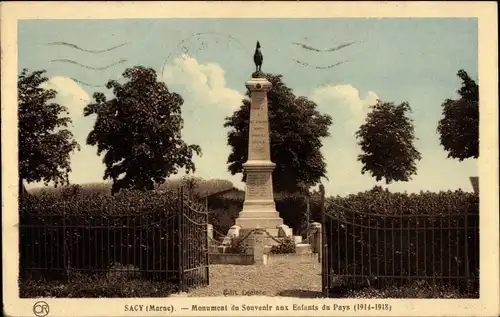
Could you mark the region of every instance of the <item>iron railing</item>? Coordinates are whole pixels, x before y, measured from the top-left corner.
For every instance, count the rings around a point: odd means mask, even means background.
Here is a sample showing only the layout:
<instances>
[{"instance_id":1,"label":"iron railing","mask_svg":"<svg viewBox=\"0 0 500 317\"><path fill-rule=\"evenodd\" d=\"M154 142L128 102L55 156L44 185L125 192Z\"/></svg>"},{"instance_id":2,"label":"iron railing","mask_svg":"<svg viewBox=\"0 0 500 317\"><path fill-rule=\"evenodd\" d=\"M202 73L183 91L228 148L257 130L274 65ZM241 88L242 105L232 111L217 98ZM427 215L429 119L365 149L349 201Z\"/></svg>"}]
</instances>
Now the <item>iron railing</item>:
<instances>
[{"instance_id":1,"label":"iron railing","mask_svg":"<svg viewBox=\"0 0 500 317\"><path fill-rule=\"evenodd\" d=\"M181 188L170 205L154 210L138 212L131 209L131 213L98 215L94 213L76 214L63 203L58 205L59 212L55 213L40 212L36 210L24 211L20 214L20 280L38 279L69 281L77 275L108 276L112 274L119 274L137 278L158 281L165 281L177 286L180 291L209 283L206 222L208 216L206 205L189 199Z\"/></svg>"},{"instance_id":2,"label":"iron railing","mask_svg":"<svg viewBox=\"0 0 500 317\"><path fill-rule=\"evenodd\" d=\"M389 286L401 286L412 281L426 281L431 285L452 286L463 294L478 294L479 286L479 213L447 214L406 214L392 215L365 213L351 210L339 205L333 205L332 209L323 213L323 255L322 259L323 271L323 290L326 297L333 296L335 288L352 288L361 285L382 288Z\"/></svg>"}]
</instances>

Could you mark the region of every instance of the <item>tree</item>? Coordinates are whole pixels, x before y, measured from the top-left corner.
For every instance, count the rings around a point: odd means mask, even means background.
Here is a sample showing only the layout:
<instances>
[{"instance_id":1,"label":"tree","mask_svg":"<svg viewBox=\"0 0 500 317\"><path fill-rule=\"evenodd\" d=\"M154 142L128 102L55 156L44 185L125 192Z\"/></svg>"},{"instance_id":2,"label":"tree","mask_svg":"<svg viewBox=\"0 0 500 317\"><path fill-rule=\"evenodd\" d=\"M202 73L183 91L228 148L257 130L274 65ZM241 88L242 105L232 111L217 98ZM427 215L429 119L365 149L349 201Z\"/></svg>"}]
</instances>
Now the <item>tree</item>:
<instances>
[{"instance_id":1,"label":"tree","mask_svg":"<svg viewBox=\"0 0 500 317\"><path fill-rule=\"evenodd\" d=\"M439 122L437 128L440 138L440 143L448 153L448 157L457 159L461 161L468 158L477 158L479 155L479 86L469 76L464 70L459 70L457 75L462 81L462 86L458 92L460 99L456 100L446 99L442 105L442 117Z\"/></svg>"},{"instance_id":2,"label":"tree","mask_svg":"<svg viewBox=\"0 0 500 317\"><path fill-rule=\"evenodd\" d=\"M317 105L305 97L296 97L291 90L282 81L282 75L266 74L266 78L272 83L273 87L268 93L271 159L276 165L273 175L273 186L275 191L295 192L313 186L319 182L321 178L326 178L326 164L320 150L322 146L322 138L329 136L328 129L332 122L331 116L316 111ZM242 165L248 159L248 145L250 100L244 99L239 109L234 112L232 116L225 119L224 127L230 128L227 135L228 144L232 149L227 161L229 165L228 169L232 174L243 173L243 182L245 177ZM245 96L249 96L248 90Z\"/></svg>"},{"instance_id":3,"label":"tree","mask_svg":"<svg viewBox=\"0 0 500 317\"><path fill-rule=\"evenodd\" d=\"M70 153L80 149L72 134L67 128L71 121L67 107L53 102L58 93L54 90L42 88L43 84L47 82L48 78L44 76L45 70L41 70L28 73L28 69L24 69L18 77L18 144L19 150L18 154L19 168L19 186L20 194L26 194L24 182L30 183L43 181L47 186L51 181L55 186L69 184L69 175L71 171L70 160Z\"/></svg>"},{"instance_id":4,"label":"tree","mask_svg":"<svg viewBox=\"0 0 500 317\"><path fill-rule=\"evenodd\" d=\"M110 79L105 88L112 89L115 97L108 101L103 93L98 92L93 95L95 102L88 105L84 110L84 116L97 115L93 129L87 137L87 144L97 147L97 155L104 153L103 160L106 167L103 179L109 179L113 180L112 195L121 189L152 190L155 184L162 184L169 175L177 173L179 168L184 168L188 173L195 170L195 165L192 160L194 154L201 155L201 148L197 145L186 145L181 136L181 130L183 126L183 120L181 115L182 97L178 94L169 92L165 83L157 81L157 75L153 69L140 66L127 69L122 76L129 81L123 84Z\"/></svg>"},{"instance_id":5,"label":"tree","mask_svg":"<svg viewBox=\"0 0 500 317\"><path fill-rule=\"evenodd\" d=\"M202 184L203 180L203 179L199 177L192 176L186 175L181 180L181 187L185 188L189 197L193 197L198 189L201 182Z\"/></svg>"},{"instance_id":6,"label":"tree","mask_svg":"<svg viewBox=\"0 0 500 317\"><path fill-rule=\"evenodd\" d=\"M371 112L368 114L365 122L356 133L356 137L363 153L358 156L358 160L363 164L362 173L370 172L373 177L378 181L385 177L387 185L393 181L408 181L417 171L416 164L421 158L420 152L416 150L413 144L415 139L413 122L406 114L412 111L407 101L397 105L391 102L386 102L378 101L375 105L371 107Z\"/></svg>"}]
</instances>

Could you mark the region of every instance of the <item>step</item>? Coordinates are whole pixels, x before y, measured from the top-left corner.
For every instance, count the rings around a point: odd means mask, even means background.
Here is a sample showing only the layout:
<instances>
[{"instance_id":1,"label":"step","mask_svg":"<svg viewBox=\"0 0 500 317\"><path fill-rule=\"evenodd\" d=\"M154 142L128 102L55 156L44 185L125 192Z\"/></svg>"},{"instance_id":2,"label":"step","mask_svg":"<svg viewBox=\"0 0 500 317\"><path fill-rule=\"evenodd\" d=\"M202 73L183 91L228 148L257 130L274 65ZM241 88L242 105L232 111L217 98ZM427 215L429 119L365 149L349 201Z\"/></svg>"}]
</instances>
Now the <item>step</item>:
<instances>
[{"instance_id":1,"label":"step","mask_svg":"<svg viewBox=\"0 0 500 317\"><path fill-rule=\"evenodd\" d=\"M256 211L251 210L247 210L247 211L244 210L239 213L238 218L244 218L242 219L253 218L272 218L281 219L278 212L277 211L269 210L254 210Z\"/></svg>"},{"instance_id":2,"label":"step","mask_svg":"<svg viewBox=\"0 0 500 317\"><path fill-rule=\"evenodd\" d=\"M312 249L310 244L301 243L296 245L296 254L308 254L312 253Z\"/></svg>"},{"instance_id":3,"label":"step","mask_svg":"<svg viewBox=\"0 0 500 317\"><path fill-rule=\"evenodd\" d=\"M296 244L302 243L303 241L303 237L301 236L294 236L294 240Z\"/></svg>"},{"instance_id":4,"label":"step","mask_svg":"<svg viewBox=\"0 0 500 317\"><path fill-rule=\"evenodd\" d=\"M241 227L241 229L248 229L260 227L264 228L269 231L269 229L274 229L276 232L276 237L278 231L277 226L282 225L283 223L283 219L279 218L237 218L235 222L235 224Z\"/></svg>"}]
</instances>

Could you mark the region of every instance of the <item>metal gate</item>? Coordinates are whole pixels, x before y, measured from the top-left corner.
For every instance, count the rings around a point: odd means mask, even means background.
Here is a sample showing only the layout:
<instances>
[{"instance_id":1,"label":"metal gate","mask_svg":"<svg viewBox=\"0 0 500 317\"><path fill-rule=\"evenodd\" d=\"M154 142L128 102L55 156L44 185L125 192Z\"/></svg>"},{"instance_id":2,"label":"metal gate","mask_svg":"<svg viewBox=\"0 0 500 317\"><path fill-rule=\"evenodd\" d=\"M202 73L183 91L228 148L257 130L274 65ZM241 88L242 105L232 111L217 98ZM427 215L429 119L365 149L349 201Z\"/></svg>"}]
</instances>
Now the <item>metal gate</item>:
<instances>
[{"instance_id":1,"label":"metal gate","mask_svg":"<svg viewBox=\"0 0 500 317\"><path fill-rule=\"evenodd\" d=\"M67 284L79 273L98 277L111 274L149 280L170 282L184 292L194 287L208 285L209 281L207 219L207 205L186 194L183 188L177 192L164 194L164 206L157 205L151 210L135 210L131 208L129 213L105 213L107 206L96 204L100 209L88 214L79 213L66 203L44 205L33 198L21 202L19 233L20 266L19 270L20 280L25 282L31 279L57 280ZM135 194L127 198L131 207L141 206Z\"/></svg>"},{"instance_id":2,"label":"metal gate","mask_svg":"<svg viewBox=\"0 0 500 317\"><path fill-rule=\"evenodd\" d=\"M179 255L180 290L184 292L193 287L203 286L209 284L209 272L208 241L207 227L208 219L208 210L206 200L201 201L196 199L185 193L184 188L179 190L179 208L178 227Z\"/></svg>"}]
</instances>

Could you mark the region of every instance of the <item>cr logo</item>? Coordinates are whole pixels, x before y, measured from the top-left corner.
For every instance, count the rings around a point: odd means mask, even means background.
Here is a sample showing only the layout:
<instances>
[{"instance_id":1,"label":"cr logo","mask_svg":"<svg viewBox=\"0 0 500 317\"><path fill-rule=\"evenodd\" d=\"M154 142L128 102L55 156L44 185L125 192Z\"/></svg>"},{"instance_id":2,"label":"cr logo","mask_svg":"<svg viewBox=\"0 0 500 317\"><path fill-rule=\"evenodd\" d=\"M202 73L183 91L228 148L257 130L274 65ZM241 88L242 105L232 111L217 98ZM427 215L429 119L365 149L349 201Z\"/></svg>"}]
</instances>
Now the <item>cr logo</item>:
<instances>
[{"instance_id":1,"label":"cr logo","mask_svg":"<svg viewBox=\"0 0 500 317\"><path fill-rule=\"evenodd\" d=\"M44 317L48 315L49 313L49 306L46 302L42 301L39 301L35 303L33 307L33 313L38 317Z\"/></svg>"}]
</instances>

